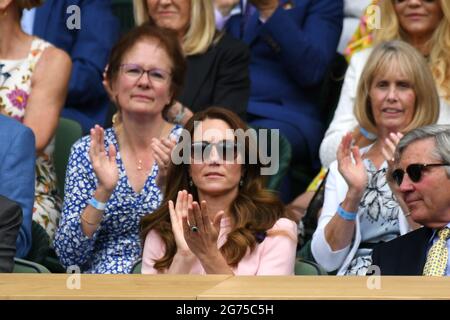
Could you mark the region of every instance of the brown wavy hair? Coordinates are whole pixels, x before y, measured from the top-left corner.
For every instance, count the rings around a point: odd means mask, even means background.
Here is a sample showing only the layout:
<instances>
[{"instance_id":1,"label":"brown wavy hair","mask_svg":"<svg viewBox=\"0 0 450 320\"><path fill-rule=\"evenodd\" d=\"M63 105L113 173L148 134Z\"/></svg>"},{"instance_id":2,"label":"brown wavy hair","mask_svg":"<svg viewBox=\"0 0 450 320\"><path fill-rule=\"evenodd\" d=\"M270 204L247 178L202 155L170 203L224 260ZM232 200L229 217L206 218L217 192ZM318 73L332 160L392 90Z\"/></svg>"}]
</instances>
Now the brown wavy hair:
<instances>
[{"instance_id":1,"label":"brown wavy hair","mask_svg":"<svg viewBox=\"0 0 450 320\"><path fill-rule=\"evenodd\" d=\"M264 177L260 175L261 164L259 158L256 164L250 164L248 160L249 152L256 152L256 142L250 137L245 140L245 162L243 169L243 184L240 188L237 198L233 201L230 213L231 230L227 237L227 241L220 249L229 266L236 266L250 248L252 252L256 245L271 227L272 228L278 219L284 217L294 220L276 195L265 188ZM166 192L161 205L154 213L145 216L141 221L140 235L143 244L148 233L153 229L158 232L165 244L166 250L164 256L155 262L154 268L161 270L169 268L176 253L177 248L172 230L168 205L168 200L176 201L178 191L186 190L193 195L194 201L199 201L196 187L189 187L189 165L184 163L177 165L172 163L169 169L165 188ZM194 128L194 121L203 121L207 119L219 119L224 121L234 130L241 129L245 131L249 128L234 112L218 107L211 107L203 111L196 113L188 122L185 127L191 138L193 136ZM190 141L185 141L181 138L179 144L190 143Z\"/></svg>"}]
</instances>

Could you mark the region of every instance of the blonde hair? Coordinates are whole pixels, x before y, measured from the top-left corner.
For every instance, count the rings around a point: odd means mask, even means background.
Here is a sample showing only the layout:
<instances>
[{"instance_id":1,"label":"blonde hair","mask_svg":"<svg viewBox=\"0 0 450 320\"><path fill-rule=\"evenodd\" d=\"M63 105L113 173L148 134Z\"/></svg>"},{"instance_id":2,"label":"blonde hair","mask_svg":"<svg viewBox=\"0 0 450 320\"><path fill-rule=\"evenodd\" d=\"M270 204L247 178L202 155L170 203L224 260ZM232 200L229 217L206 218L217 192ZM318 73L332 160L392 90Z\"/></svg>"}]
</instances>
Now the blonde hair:
<instances>
[{"instance_id":1,"label":"blonde hair","mask_svg":"<svg viewBox=\"0 0 450 320\"><path fill-rule=\"evenodd\" d=\"M190 0L191 4L190 24L188 30L184 36L182 46L185 55L187 56L205 53L211 45L220 38L221 34L216 32L214 10L213 5L211 0ZM133 0L134 14L136 25L140 25L149 21L154 22L150 20L149 9L145 0Z\"/></svg>"},{"instance_id":2,"label":"blonde hair","mask_svg":"<svg viewBox=\"0 0 450 320\"><path fill-rule=\"evenodd\" d=\"M414 114L412 121L404 129L404 133L416 128L435 123L439 115L439 97L430 71L423 56L415 49L410 45L403 41L394 40L377 45L372 52L362 72L358 86L354 112L360 126L372 133L377 134L378 130L373 115L369 93L375 77L378 75L386 73L392 70L393 66L397 67L400 71L410 82L415 93L416 98Z\"/></svg>"},{"instance_id":3,"label":"blonde hair","mask_svg":"<svg viewBox=\"0 0 450 320\"><path fill-rule=\"evenodd\" d=\"M439 0L443 14L441 21L426 46L430 49L429 60L429 65L440 94L445 99L450 101L450 2ZM375 30L374 41L375 45L385 41L394 40L402 40L408 42L408 36L402 29L399 23L392 0L385 0L380 2L381 25L380 29Z\"/></svg>"}]
</instances>

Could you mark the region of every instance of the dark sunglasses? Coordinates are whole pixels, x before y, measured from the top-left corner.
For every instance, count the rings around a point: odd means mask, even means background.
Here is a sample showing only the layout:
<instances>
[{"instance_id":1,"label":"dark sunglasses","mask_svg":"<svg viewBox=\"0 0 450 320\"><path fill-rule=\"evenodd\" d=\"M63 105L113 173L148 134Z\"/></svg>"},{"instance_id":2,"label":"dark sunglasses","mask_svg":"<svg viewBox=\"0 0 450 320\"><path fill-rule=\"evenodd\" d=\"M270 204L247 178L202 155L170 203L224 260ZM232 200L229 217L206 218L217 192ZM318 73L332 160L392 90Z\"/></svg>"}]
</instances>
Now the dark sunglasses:
<instances>
[{"instance_id":1,"label":"dark sunglasses","mask_svg":"<svg viewBox=\"0 0 450 320\"><path fill-rule=\"evenodd\" d=\"M422 176L422 173L426 168L431 167L443 166L447 166L450 164L444 163L440 163L438 164L411 164L406 168L406 172L411 180L411 181L416 182L414 183L419 182ZM401 185L405 172L403 169L397 169L392 172L392 177L393 179L397 184L399 186Z\"/></svg>"},{"instance_id":2,"label":"dark sunglasses","mask_svg":"<svg viewBox=\"0 0 450 320\"><path fill-rule=\"evenodd\" d=\"M201 162L209 158L211 153L212 148L214 145L219 158L224 161L232 161L236 159L238 154L241 152L240 144L234 141L230 140L223 140L216 143L212 143L207 141L203 141L193 142L191 145L191 158L196 162Z\"/></svg>"}]
</instances>

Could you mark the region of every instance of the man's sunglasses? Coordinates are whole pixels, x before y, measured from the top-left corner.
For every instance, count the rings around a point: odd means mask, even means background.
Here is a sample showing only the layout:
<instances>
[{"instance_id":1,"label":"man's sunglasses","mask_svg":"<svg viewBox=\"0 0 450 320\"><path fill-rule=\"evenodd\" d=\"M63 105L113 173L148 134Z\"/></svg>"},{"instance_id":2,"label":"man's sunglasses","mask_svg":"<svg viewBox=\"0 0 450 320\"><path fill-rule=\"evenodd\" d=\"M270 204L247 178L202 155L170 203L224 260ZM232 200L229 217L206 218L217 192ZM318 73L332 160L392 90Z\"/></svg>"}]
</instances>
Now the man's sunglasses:
<instances>
[{"instance_id":1,"label":"man's sunglasses","mask_svg":"<svg viewBox=\"0 0 450 320\"><path fill-rule=\"evenodd\" d=\"M212 143L207 141L203 141L193 142L191 145L191 158L196 162L202 162L210 157L211 152L213 145L215 148L219 158L224 161L232 161L236 159L238 154L241 152L240 144L232 140L223 140L216 143Z\"/></svg>"},{"instance_id":2,"label":"man's sunglasses","mask_svg":"<svg viewBox=\"0 0 450 320\"><path fill-rule=\"evenodd\" d=\"M416 182L415 183L420 181L422 176L422 173L426 168L431 167L443 166L447 166L450 164L444 163L440 163L438 164L411 164L406 168L406 172L411 180L411 181ZM392 172L392 177L393 179L397 184L399 186L401 185L405 172L403 169L397 169Z\"/></svg>"}]
</instances>

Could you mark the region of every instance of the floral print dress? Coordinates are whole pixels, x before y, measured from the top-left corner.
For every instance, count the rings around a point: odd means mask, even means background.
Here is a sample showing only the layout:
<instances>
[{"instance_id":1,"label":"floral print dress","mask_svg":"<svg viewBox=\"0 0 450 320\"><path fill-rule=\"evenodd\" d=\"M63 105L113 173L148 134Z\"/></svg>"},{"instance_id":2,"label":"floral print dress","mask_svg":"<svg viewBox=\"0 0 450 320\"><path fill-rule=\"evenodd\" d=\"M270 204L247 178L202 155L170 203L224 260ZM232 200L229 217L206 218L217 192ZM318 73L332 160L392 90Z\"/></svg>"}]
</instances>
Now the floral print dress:
<instances>
[{"instance_id":1,"label":"floral print dress","mask_svg":"<svg viewBox=\"0 0 450 320\"><path fill-rule=\"evenodd\" d=\"M376 244L386 242L394 239L400 236L400 231L398 219L401 211L400 207L388 184L386 177L387 169L387 164L386 160L378 170L372 161L364 158L363 162L366 168L368 176L368 185L360 202L358 210L358 219L360 219L361 235L361 242L358 249L345 274L346 275L365 275L372 262L371 256L373 248Z\"/></svg>"},{"instance_id":2,"label":"floral print dress","mask_svg":"<svg viewBox=\"0 0 450 320\"><path fill-rule=\"evenodd\" d=\"M96 232L89 239L82 231L80 217L97 187L98 181L89 158L90 136L86 136L77 141L72 147L67 168L64 203L61 222L57 230L54 242L55 250L62 264L67 268L74 267L84 273L115 274L130 273L133 265L141 256L141 242L139 236L139 223L143 216L151 213L158 208L162 200L162 194L156 183L156 178L160 169L155 162L140 193L135 192L131 186L126 172L116 134L115 129L109 127L105 132L105 151L112 143L116 148L117 152L116 161L119 172L119 180L109 200L107 201L103 219ZM176 125L172 129L169 136L177 141L182 131L182 126Z\"/></svg>"},{"instance_id":3,"label":"floral print dress","mask_svg":"<svg viewBox=\"0 0 450 320\"><path fill-rule=\"evenodd\" d=\"M25 116L28 99L31 89L31 79L36 65L42 53L51 44L35 37L32 42L29 54L25 59L17 60L0 60L0 113L7 115L22 122ZM52 240L59 220L62 202L57 193L56 180L56 175L53 162L54 137L44 151L37 155L36 162L35 200L33 210L33 220L40 224L47 232Z\"/></svg>"}]
</instances>

